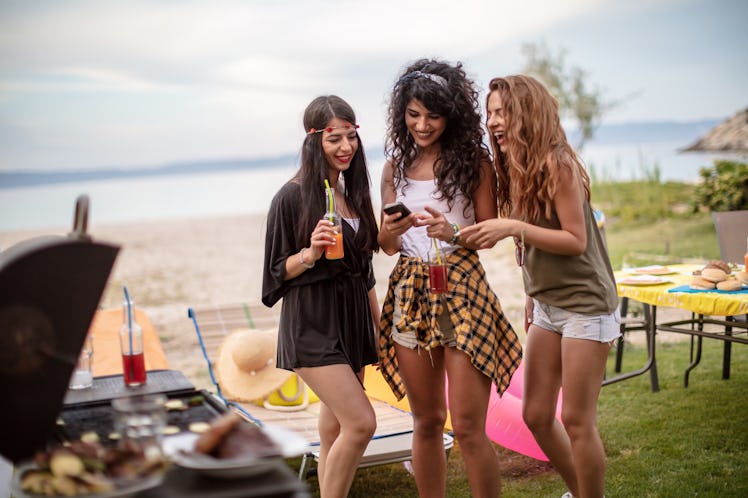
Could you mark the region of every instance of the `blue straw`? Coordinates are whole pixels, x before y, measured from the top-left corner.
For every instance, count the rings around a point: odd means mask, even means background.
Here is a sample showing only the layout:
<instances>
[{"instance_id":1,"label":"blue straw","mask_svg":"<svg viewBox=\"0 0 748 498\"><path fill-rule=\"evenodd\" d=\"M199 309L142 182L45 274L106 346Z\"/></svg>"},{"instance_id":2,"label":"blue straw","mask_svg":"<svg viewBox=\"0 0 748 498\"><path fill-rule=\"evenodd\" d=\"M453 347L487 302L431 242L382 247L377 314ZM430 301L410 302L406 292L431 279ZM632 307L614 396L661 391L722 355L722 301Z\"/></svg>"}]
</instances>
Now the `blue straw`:
<instances>
[{"instance_id":1,"label":"blue straw","mask_svg":"<svg viewBox=\"0 0 748 498\"><path fill-rule=\"evenodd\" d=\"M133 349L132 326L132 316L131 303L127 287L123 285L123 289L127 306L128 327L129 339L129 354L132 355L133 353Z\"/></svg>"}]
</instances>

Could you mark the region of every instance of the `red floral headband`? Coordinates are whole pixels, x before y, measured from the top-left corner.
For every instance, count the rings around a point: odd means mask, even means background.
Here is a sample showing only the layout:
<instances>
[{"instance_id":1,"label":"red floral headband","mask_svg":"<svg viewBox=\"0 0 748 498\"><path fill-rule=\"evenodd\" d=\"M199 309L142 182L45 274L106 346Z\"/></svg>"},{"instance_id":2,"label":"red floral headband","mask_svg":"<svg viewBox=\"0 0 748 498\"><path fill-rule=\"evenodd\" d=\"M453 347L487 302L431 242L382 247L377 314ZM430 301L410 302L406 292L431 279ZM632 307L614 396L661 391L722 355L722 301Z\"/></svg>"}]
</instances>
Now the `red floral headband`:
<instances>
[{"instance_id":1,"label":"red floral headband","mask_svg":"<svg viewBox=\"0 0 748 498\"><path fill-rule=\"evenodd\" d=\"M335 127L327 127L322 129L318 129L312 128L309 130L307 134L310 135L323 132L325 131L330 132L334 129L338 129L342 128L347 129L353 128L356 129L360 128L360 125L356 124L352 125L348 125Z\"/></svg>"}]
</instances>

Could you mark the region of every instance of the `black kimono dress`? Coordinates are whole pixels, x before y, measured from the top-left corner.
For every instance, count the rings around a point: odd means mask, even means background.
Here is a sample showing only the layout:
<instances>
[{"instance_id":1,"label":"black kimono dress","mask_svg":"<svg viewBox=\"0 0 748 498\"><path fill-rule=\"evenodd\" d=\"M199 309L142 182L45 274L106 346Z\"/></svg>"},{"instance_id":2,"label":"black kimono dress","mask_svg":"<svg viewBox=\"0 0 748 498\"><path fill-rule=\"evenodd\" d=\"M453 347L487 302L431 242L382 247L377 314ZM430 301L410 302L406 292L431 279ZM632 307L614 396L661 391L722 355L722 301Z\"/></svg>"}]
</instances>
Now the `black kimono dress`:
<instances>
[{"instance_id":1,"label":"black kimono dress","mask_svg":"<svg viewBox=\"0 0 748 498\"><path fill-rule=\"evenodd\" d=\"M296 224L301 210L310 208L301 204L301 193L299 184L289 182L282 187L273 199L268 215L265 248L262 300L266 306L272 307L279 299L283 298L278 336L277 367L286 369L342 364L349 364L355 373L366 365L378 362L373 320L367 292L374 286L371 252L359 249L354 243L356 233L347 221L343 220L344 258L337 260L327 260L324 256L298 277L284 281L286 259L290 256L298 257L298 252L309 243L299 246L296 242Z\"/></svg>"}]
</instances>

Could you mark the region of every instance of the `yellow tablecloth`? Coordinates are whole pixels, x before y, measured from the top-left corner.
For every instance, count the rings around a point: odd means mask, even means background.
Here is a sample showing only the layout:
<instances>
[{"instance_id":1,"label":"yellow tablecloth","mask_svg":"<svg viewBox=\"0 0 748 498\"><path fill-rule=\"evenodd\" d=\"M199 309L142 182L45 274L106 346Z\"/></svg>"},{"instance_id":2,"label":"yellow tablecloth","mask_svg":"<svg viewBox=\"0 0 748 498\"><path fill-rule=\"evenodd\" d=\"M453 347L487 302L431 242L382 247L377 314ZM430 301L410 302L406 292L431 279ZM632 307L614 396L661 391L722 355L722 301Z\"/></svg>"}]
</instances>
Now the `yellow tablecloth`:
<instances>
[{"instance_id":1,"label":"yellow tablecloth","mask_svg":"<svg viewBox=\"0 0 748 498\"><path fill-rule=\"evenodd\" d=\"M748 294L742 293L728 293L706 292L693 293L677 292L672 293L667 292L672 288L691 283L692 277L692 272L703 267L703 265L681 264L667 266L676 273L659 276L666 282L656 285L625 285L618 282L633 274L627 271L619 271L615 272L619 297L627 297L650 305L671 307L687 310L698 314L722 316L730 316L748 314Z\"/></svg>"}]
</instances>

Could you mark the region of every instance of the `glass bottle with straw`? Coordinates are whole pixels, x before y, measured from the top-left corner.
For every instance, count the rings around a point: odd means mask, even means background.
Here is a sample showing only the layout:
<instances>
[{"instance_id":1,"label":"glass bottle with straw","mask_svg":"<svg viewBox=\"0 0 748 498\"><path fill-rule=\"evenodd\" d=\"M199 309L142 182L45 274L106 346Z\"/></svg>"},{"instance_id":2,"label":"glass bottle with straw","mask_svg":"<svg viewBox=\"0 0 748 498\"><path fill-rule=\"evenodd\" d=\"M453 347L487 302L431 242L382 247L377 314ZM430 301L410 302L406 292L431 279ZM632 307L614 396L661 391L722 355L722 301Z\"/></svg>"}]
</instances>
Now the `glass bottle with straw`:
<instances>
[{"instance_id":1,"label":"glass bottle with straw","mask_svg":"<svg viewBox=\"0 0 748 498\"><path fill-rule=\"evenodd\" d=\"M120 342L122 357L124 382L127 387L135 387L146 383L146 373L144 355L142 329L136 320L132 301L130 297L126 286L123 286L124 295L123 308L123 323L120 330Z\"/></svg>"},{"instance_id":2,"label":"glass bottle with straw","mask_svg":"<svg viewBox=\"0 0 748 498\"><path fill-rule=\"evenodd\" d=\"M429 273L429 289L432 294L441 294L447 291L447 268L446 261L439 247L439 243L436 238L432 238L433 248L429 253L428 271Z\"/></svg>"},{"instance_id":3,"label":"glass bottle with straw","mask_svg":"<svg viewBox=\"0 0 748 498\"><path fill-rule=\"evenodd\" d=\"M344 250L343 235L341 219L335 208L335 201L334 190L330 185L327 179L325 179L325 189L327 200L327 206L324 218L325 219L331 222L335 232L335 244L326 246L325 251L325 257L329 260L340 259L344 257Z\"/></svg>"}]
</instances>

